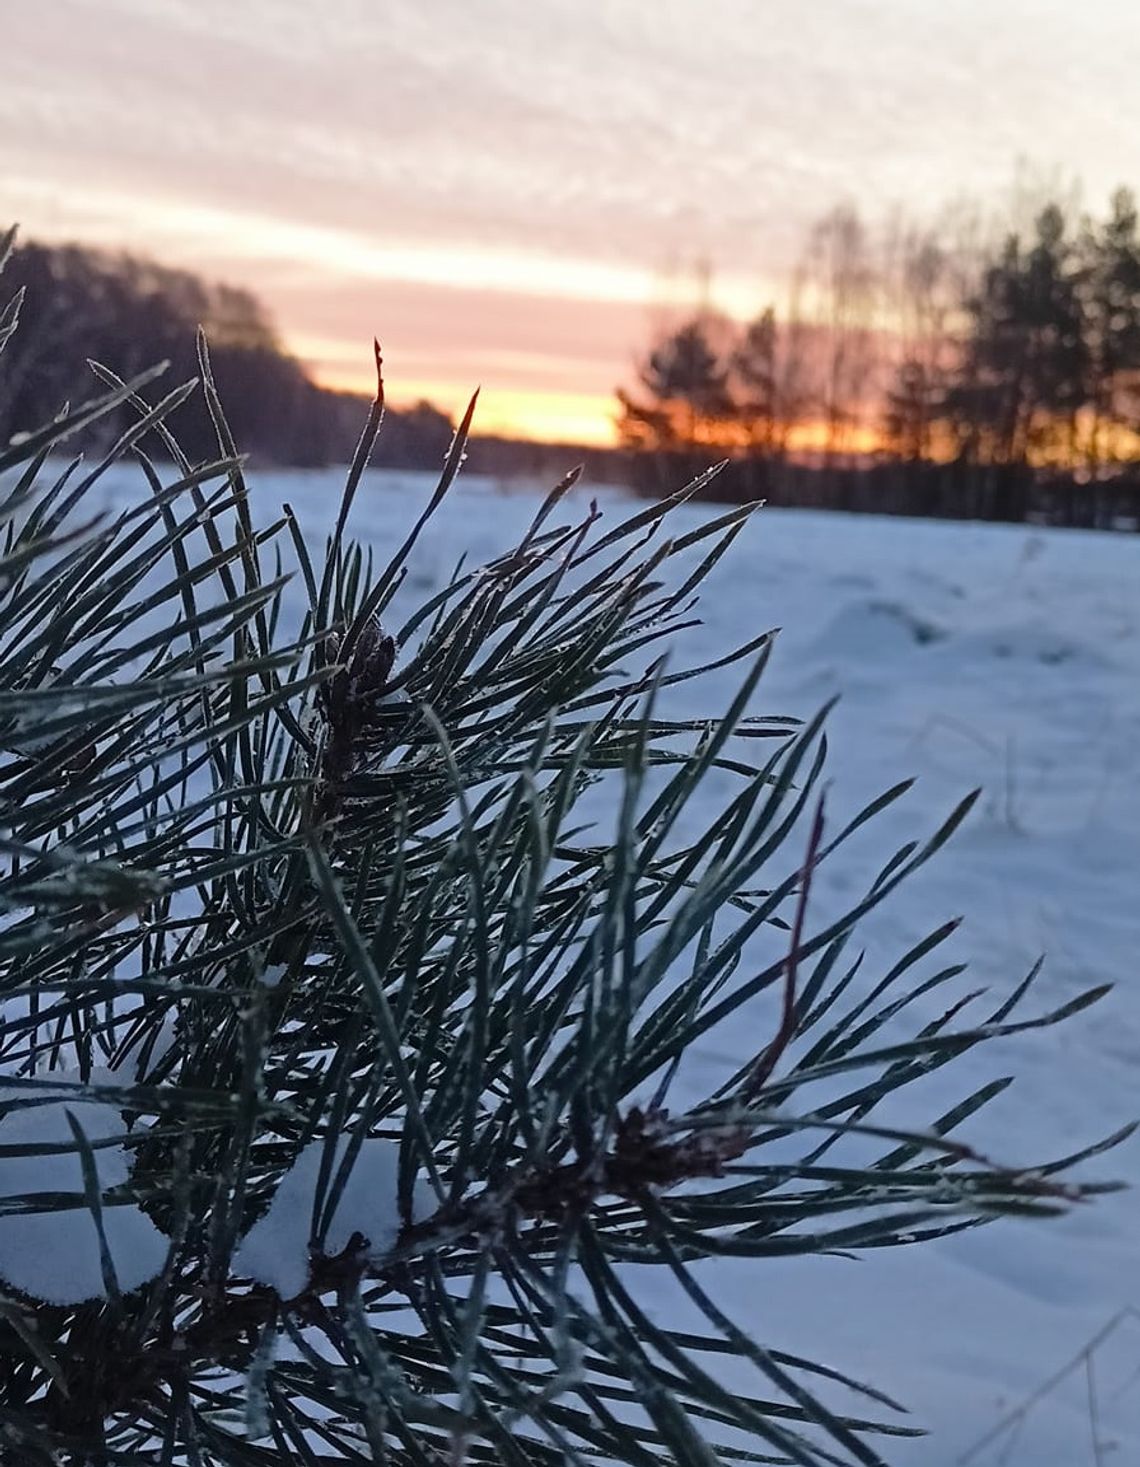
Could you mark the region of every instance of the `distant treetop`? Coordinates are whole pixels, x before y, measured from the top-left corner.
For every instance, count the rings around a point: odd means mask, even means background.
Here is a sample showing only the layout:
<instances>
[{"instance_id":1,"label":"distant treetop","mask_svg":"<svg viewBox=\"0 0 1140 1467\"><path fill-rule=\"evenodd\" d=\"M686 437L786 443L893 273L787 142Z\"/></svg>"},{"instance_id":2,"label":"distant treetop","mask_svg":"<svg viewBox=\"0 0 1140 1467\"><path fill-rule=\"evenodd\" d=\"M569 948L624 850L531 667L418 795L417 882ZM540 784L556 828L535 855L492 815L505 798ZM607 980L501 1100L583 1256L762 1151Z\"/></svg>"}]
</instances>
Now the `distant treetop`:
<instances>
[{"instance_id":1,"label":"distant treetop","mask_svg":"<svg viewBox=\"0 0 1140 1467\"><path fill-rule=\"evenodd\" d=\"M237 441L255 460L278 465L315 466L349 460L366 411L361 396L322 389L284 345L265 305L247 289L204 281L195 274L124 253L102 251L83 246L27 242L16 247L5 273L6 281L24 293L20 330L0 363L0 445L6 444L20 424L53 417L65 402L87 399L96 386L87 362L96 361L127 378L160 359L171 362L167 382L174 384L196 374L195 334L201 325L208 337L215 371ZM427 402L406 413L392 412L379 461L383 466L435 468L446 452L453 428L447 417ZM203 401L196 397L171 415L182 445L194 457L208 456L217 444ZM98 446L114 428L106 422L91 430L89 446ZM369 326L361 324L362 347L368 342Z\"/></svg>"}]
</instances>

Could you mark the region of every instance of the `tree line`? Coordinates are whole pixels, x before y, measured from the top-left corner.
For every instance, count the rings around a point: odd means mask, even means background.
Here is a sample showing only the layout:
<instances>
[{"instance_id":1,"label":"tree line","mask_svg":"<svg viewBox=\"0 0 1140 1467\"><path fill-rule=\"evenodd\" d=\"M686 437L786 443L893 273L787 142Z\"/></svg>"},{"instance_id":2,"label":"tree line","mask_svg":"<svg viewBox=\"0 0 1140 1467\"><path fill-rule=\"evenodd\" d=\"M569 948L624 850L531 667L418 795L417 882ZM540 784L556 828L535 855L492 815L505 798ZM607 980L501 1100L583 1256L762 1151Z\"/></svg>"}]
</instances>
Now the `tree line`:
<instances>
[{"instance_id":1,"label":"tree line","mask_svg":"<svg viewBox=\"0 0 1140 1467\"><path fill-rule=\"evenodd\" d=\"M195 335L200 325L206 329L214 372L237 443L257 462L276 465L316 466L348 461L368 408L362 395L326 390L315 383L302 363L287 352L264 306L249 290L205 282L196 275L123 253L110 253L81 246L25 242L15 249L5 270L5 285L23 293L19 328L0 361L0 444L6 444L22 425L51 419L66 401L76 403L92 396L97 384L87 364L92 359L128 378L165 359L172 365L153 395L198 374ZM427 402L405 412L389 412L374 461L392 467L421 467L439 463L453 435L450 419ZM184 449L197 460L216 453L216 436L199 393L171 415L171 425ZM87 435L95 447L114 427L102 421Z\"/></svg>"},{"instance_id":2,"label":"tree line","mask_svg":"<svg viewBox=\"0 0 1140 1467\"><path fill-rule=\"evenodd\" d=\"M1017 520L1031 516L1077 523L1140 523L1140 222L1133 193L1120 188L1101 219L1053 197L1040 202L1031 219L986 234L971 215L957 212L926 228L896 224L876 235L851 204L834 209L813 229L783 312L770 305L744 324L703 305L661 334L644 356L634 390L619 389L618 433L635 457L635 475L650 490L676 478L676 462L726 456L731 462L713 492L732 499L763 491L784 500Z\"/></svg>"}]
</instances>

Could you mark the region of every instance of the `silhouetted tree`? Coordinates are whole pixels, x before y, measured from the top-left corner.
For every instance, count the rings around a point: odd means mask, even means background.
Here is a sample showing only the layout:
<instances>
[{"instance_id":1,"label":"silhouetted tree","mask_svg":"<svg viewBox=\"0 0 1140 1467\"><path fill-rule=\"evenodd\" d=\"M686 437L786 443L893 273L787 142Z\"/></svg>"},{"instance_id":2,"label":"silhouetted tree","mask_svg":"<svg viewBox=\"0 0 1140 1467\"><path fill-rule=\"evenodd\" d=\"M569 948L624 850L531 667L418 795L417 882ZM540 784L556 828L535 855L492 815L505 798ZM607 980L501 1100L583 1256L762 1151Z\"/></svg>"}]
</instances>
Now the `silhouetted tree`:
<instances>
[{"instance_id":1,"label":"silhouetted tree","mask_svg":"<svg viewBox=\"0 0 1140 1467\"><path fill-rule=\"evenodd\" d=\"M778 334L774 310L770 307L746 326L731 358L730 368L736 392L734 407L747 434L748 445L754 451L767 454L774 451L777 445L778 403Z\"/></svg>"},{"instance_id":2,"label":"silhouetted tree","mask_svg":"<svg viewBox=\"0 0 1140 1467\"><path fill-rule=\"evenodd\" d=\"M986 270L979 293L966 303L969 323L960 376L947 394L946 408L964 454L973 460L1001 465L1026 464L1033 458L1074 456L1079 418L1089 378L1089 353L1082 312L1080 263L1060 206L1048 205L1038 217L1033 245L1026 250L1017 234L1008 236L997 260Z\"/></svg>"},{"instance_id":3,"label":"silhouetted tree","mask_svg":"<svg viewBox=\"0 0 1140 1467\"><path fill-rule=\"evenodd\" d=\"M814 227L783 319L770 308L740 325L705 309L659 340L641 368L639 393L620 393L622 440L628 446L689 455L697 468L725 454L736 461L714 486L717 496L735 500L751 492L843 508L891 508L1016 520L1030 510L1065 523L1114 524L1140 517L1140 475L1126 466L1140 463L1140 213L1131 192L1119 190L1104 221L1078 220L1074 205L1036 191L1037 213L1026 215L1024 190L1015 202L1017 226L997 235L976 210L955 206L928 227L897 225L871 236L854 205L835 208ZM860 429L874 425L880 442L872 475ZM804 451L814 440L825 445L825 475ZM1091 479L1101 487L1081 495Z\"/></svg>"},{"instance_id":4,"label":"silhouetted tree","mask_svg":"<svg viewBox=\"0 0 1140 1467\"><path fill-rule=\"evenodd\" d=\"M701 313L670 332L651 350L639 373L640 383L649 400L637 400L619 388L618 396L622 411L618 423L621 439L632 446L684 450L717 442L732 414L728 388L728 368L713 342L714 323L709 313Z\"/></svg>"},{"instance_id":5,"label":"silhouetted tree","mask_svg":"<svg viewBox=\"0 0 1140 1467\"><path fill-rule=\"evenodd\" d=\"M919 357L909 356L899 365L892 383L887 392L883 427L888 446L898 457L911 461L923 461L930 458L934 426L941 406L941 395L938 382L932 377L928 365Z\"/></svg>"},{"instance_id":6,"label":"silhouetted tree","mask_svg":"<svg viewBox=\"0 0 1140 1467\"><path fill-rule=\"evenodd\" d=\"M1098 228L1092 220L1086 220L1079 246L1081 262L1078 289L1083 311L1088 380L1085 394L1089 417L1087 457L1092 469L1119 456L1120 428L1134 433L1140 428L1140 240L1136 202L1132 193L1122 188L1112 196L1110 217Z\"/></svg>"},{"instance_id":7,"label":"silhouetted tree","mask_svg":"<svg viewBox=\"0 0 1140 1467\"><path fill-rule=\"evenodd\" d=\"M730 410L740 426L748 452L763 457L781 457L787 452L790 435L803 414L805 403L802 323L795 319L779 324L774 307L770 306L743 328L730 359Z\"/></svg>"},{"instance_id":8,"label":"silhouetted tree","mask_svg":"<svg viewBox=\"0 0 1140 1467\"><path fill-rule=\"evenodd\" d=\"M349 459L367 407L364 397L325 391L311 380L302 364L286 352L264 307L250 292L227 285L209 285L193 274L123 254L110 254L77 246L48 246L28 241L15 249L4 276L24 292L19 329L0 361L0 444L6 444L19 424L51 417L66 403L91 397L96 385L87 363L94 359L128 379L162 359L171 363L166 379L151 391L154 397L198 373L195 334L201 325L210 339L213 368L232 429L242 450L266 462L312 466ZM402 413L391 414L383 451L390 457L398 446L401 466L435 467L450 440L450 423L423 404L405 425ZM216 454L216 433L199 396L170 415L184 449L201 460ZM77 443L100 445L116 429L106 420Z\"/></svg>"}]
</instances>

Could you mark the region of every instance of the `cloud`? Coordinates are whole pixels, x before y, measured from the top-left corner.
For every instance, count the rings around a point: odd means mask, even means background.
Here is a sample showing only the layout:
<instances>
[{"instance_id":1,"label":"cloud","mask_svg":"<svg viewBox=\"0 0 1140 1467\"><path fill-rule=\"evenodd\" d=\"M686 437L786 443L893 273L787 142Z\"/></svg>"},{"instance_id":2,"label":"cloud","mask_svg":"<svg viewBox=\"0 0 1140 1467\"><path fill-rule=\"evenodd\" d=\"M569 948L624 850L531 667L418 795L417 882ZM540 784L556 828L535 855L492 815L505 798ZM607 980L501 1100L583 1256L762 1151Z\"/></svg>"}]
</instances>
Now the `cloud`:
<instances>
[{"instance_id":1,"label":"cloud","mask_svg":"<svg viewBox=\"0 0 1140 1467\"><path fill-rule=\"evenodd\" d=\"M1127 48L1119 45L1123 0L1087 0L1078 19L1068 0L962 0L942 8L901 0L658 0L621 0L584 10L578 0L439 0L431 5L328 0L317 10L303 0L56 0L50 5L21 4L5 21L7 72L0 107L8 170L0 195L32 232L74 233L157 251L174 262L225 272L263 293L288 331L319 329L294 318L285 265L362 290L375 279L434 289L442 311L449 287L525 292L584 302L644 300L669 262L714 261L721 297L746 310L790 270L810 222L845 194L881 210L897 203L916 213L966 189L984 196L1006 188L1019 153L1085 176L1095 197L1129 174L1140 114Z\"/></svg>"}]
</instances>

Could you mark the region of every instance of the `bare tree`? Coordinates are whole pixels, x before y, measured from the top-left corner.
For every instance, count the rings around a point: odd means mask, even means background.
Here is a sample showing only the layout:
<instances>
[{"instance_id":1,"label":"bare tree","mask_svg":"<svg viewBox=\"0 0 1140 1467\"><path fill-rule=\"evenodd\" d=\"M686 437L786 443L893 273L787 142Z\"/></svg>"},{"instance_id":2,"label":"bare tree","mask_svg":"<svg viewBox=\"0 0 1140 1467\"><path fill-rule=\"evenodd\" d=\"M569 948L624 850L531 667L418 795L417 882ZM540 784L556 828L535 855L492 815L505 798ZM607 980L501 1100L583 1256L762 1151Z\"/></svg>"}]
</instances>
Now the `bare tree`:
<instances>
[{"instance_id":1,"label":"bare tree","mask_svg":"<svg viewBox=\"0 0 1140 1467\"><path fill-rule=\"evenodd\" d=\"M807 317L819 327L822 363L820 372L821 406L829 454L838 455L853 449L857 431L868 415L874 396L875 339L874 332L879 283L867 230L855 206L845 203L831 210L812 230L803 270L803 293Z\"/></svg>"},{"instance_id":2,"label":"bare tree","mask_svg":"<svg viewBox=\"0 0 1140 1467\"><path fill-rule=\"evenodd\" d=\"M960 303L951 253L933 228L910 226L898 235L895 266L889 278L889 315L895 355L894 373L885 393L884 431L888 444L899 456L911 460L929 459L936 451L936 429L956 352L952 321Z\"/></svg>"}]
</instances>

